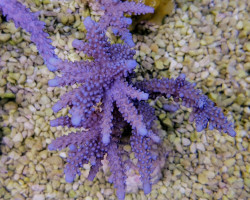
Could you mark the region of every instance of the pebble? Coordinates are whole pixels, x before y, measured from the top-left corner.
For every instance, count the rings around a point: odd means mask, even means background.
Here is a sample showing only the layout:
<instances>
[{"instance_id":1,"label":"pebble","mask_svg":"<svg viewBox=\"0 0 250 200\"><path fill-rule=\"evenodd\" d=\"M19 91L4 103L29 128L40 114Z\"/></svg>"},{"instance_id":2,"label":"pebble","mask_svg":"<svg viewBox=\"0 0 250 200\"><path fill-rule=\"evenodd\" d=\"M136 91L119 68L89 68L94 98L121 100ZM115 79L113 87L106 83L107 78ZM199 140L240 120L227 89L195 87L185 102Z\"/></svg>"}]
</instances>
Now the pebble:
<instances>
[{"instance_id":1,"label":"pebble","mask_svg":"<svg viewBox=\"0 0 250 200\"><path fill-rule=\"evenodd\" d=\"M131 152L131 146L130 145L126 145L122 148L127 152Z\"/></svg>"},{"instance_id":2,"label":"pebble","mask_svg":"<svg viewBox=\"0 0 250 200\"><path fill-rule=\"evenodd\" d=\"M250 178L244 178L244 183L249 189L250 187Z\"/></svg>"},{"instance_id":3,"label":"pebble","mask_svg":"<svg viewBox=\"0 0 250 200\"><path fill-rule=\"evenodd\" d=\"M46 108L45 111L45 115L48 116L52 116L53 114L53 110L50 108Z\"/></svg>"},{"instance_id":4,"label":"pebble","mask_svg":"<svg viewBox=\"0 0 250 200\"><path fill-rule=\"evenodd\" d=\"M199 11L199 9L194 5L190 5L189 10L190 8L190 11L194 13Z\"/></svg>"},{"instance_id":5,"label":"pebble","mask_svg":"<svg viewBox=\"0 0 250 200\"><path fill-rule=\"evenodd\" d=\"M196 153L196 145L193 141L191 145L190 144L190 149L191 153Z\"/></svg>"},{"instance_id":6,"label":"pebble","mask_svg":"<svg viewBox=\"0 0 250 200\"><path fill-rule=\"evenodd\" d=\"M6 42L11 38L11 34L5 34L1 33L0 36L0 41L2 42Z\"/></svg>"},{"instance_id":7,"label":"pebble","mask_svg":"<svg viewBox=\"0 0 250 200\"><path fill-rule=\"evenodd\" d=\"M166 43L161 39L156 39L155 43L161 48L165 48L166 47Z\"/></svg>"},{"instance_id":8,"label":"pebble","mask_svg":"<svg viewBox=\"0 0 250 200\"><path fill-rule=\"evenodd\" d=\"M105 189L103 194L107 197L107 196L111 196L113 194L113 190L111 189Z\"/></svg>"},{"instance_id":9,"label":"pebble","mask_svg":"<svg viewBox=\"0 0 250 200\"><path fill-rule=\"evenodd\" d=\"M45 200L45 196L42 194L35 194L32 199L35 200Z\"/></svg>"},{"instance_id":10,"label":"pebble","mask_svg":"<svg viewBox=\"0 0 250 200\"><path fill-rule=\"evenodd\" d=\"M76 196L76 192L74 190L70 190L68 194L70 198L75 198ZM89 199L89 200L93 200L91 199L93 198ZM86 197L86 199L87 199L87 198Z\"/></svg>"},{"instance_id":11,"label":"pebble","mask_svg":"<svg viewBox=\"0 0 250 200\"><path fill-rule=\"evenodd\" d=\"M214 36L205 36L204 39L206 43L206 45L209 45L213 43L214 41Z\"/></svg>"},{"instance_id":12,"label":"pebble","mask_svg":"<svg viewBox=\"0 0 250 200\"><path fill-rule=\"evenodd\" d=\"M195 50L193 49L198 49L200 45L200 42L198 40L194 39L190 39L189 44L189 49Z\"/></svg>"},{"instance_id":13,"label":"pebble","mask_svg":"<svg viewBox=\"0 0 250 200\"><path fill-rule=\"evenodd\" d=\"M29 105L28 107L31 112L34 113L36 112L36 108L32 105Z\"/></svg>"},{"instance_id":14,"label":"pebble","mask_svg":"<svg viewBox=\"0 0 250 200\"><path fill-rule=\"evenodd\" d=\"M151 49L145 44L143 43L140 48L140 51L144 52L146 54L150 54L151 53Z\"/></svg>"},{"instance_id":15,"label":"pebble","mask_svg":"<svg viewBox=\"0 0 250 200\"><path fill-rule=\"evenodd\" d=\"M18 164L16 168L16 172L17 174L21 174L24 168L24 165L20 164Z\"/></svg>"},{"instance_id":16,"label":"pebble","mask_svg":"<svg viewBox=\"0 0 250 200\"><path fill-rule=\"evenodd\" d=\"M51 102L49 98L45 95L42 95L41 100L40 98L40 103L43 105L49 104Z\"/></svg>"},{"instance_id":17,"label":"pebble","mask_svg":"<svg viewBox=\"0 0 250 200\"><path fill-rule=\"evenodd\" d=\"M67 156L68 155L64 152L60 152L59 155L61 158L66 158Z\"/></svg>"},{"instance_id":18,"label":"pebble","mask_svg":"<svg viewBox=\"0 0 250 200\"><path fill-rule=\"evenodd\" d=\"M178 20L177 22L176 20L175 27L178 28L183 28L184 27L184 23L182 21Z\"/></svg>"},{"instance_id":19,"label":"pebble","mask_svg":"<svg viewBox=\"0 0 250 200\"><path fill-rule=\"evenodd\" d=\"M248 43L245 43L244 48L246 51L250 52L250 42L246 42Z\"/></svg>"},{"instance_id":20,"label":"pebble","mask_svg":"<svg viewBox=\"0 0 250 200\"><path fill-rule=\"evenodd\" d=\"M201 72L201 79L203 79L203 80L207 78L208 78L209 74L209 72L208 71L205 71Z\"/></svg>"},{"instance_id":21,"label":"pebble","mask_svg":"<svg viewBox=\"0 0 250 200\"><path fill-rule=\"evenodd\" d=\"M189 146L191 143L191 141L187 138L182 138L182 144L185 146Z\"/></svg>"},{"instance_id":22,"label":"pebble","mask_svg":"<svg viewBox=\"0 0 250 200\"><path fill-rule=\"evenodd\" d=\"M34 67L33 66L29 66L29 68L28 66L25 72L27 76L31 76L34 72Z\"/></svg>"},{"instance_id":23,"label":"pebble","mask_svg":"<svg viewBox=\"0 0 250 200\"><path fill-rule=\"evenodd\" d=\"M203 184L207 184L208 183L208 179L205 173L201 173L198 175L198 179L199 183Z\"/></svg>"},{"instance_id":24,"label":"pebble","mask_svg":"<svg viewBox=\"0 0 250 200\"><path fill-rule=\"evenodd\" d=\"M206 178L213 179L215 177L215 173L212 171L205 171L204 174L208 177Z\"/></svg>"},{"instance_id":25,"label":"pebble","mask_svg":"<svg viewBox=\"0 0 250 200\"><path fill-rule=\"evenodd\" d=\"M150 48L153 52L157 53L159 48L158 49L158 45L154 43L152 44L151 44Z\"/></svg>"},{"instance_id":26,"label":"pebble","mask_svg":"<svg viewBox=\"0 0 250 200\"><path fill-rule=\"evenodd\" d=\"M100 194L102 193L98 191L96 194L96 195L98 198L98 200L104 200L104 198L102 194Z\"/></svg>"},{"instance_id":27,"label":"pebble","mask_svg":"<svg viewBox=\"0 0 250 200\"><path fill-rule=\"evenodd\" d=\"M205 147L204 144L200 143L197 143L196 145L197 149L204 152L205 151Z\"/></svg>"},{"instance_id":28,"label":"pebble","mask_svg":"<svg viewBox=\"0 0 250 200\"><path fill-rule=\"evenodd\" d=\"M58 156L52 156L54 157L49 157L47 160L47 162L51 164L51 165L60 166L64 163L63 162L62 158L61 158Z\"/></svg>"},{"instance_id":29,"label":"pebble","mask_svg":"<svg viewBox=\"0 0 250 200\"><path fill-rule=\"evenodd\" d=\"M186 45L186 41L184 40L180 40L178 43L178 45L182 47L182 46Z\"/></svg>"},{"instance_id":30,"label":"pebble","mask_svg":"<svg viewBox=\"0 0 250 200\"><path fill-rule=\"evenodd\" d=\"M33 130L34 129L34 125L30 122L26 122L25 121L24 126L27 130Z\"/></svg>"},{"instance_id":31,"label":"pebble","mask_svg":"<svg viewBox=\"0 0 250 200\"><path fill-rule=\"evenodd\" d=\"M162 186L160 189L160 191L162 194L166 194L167 192L168 191L166 186Z\"/></svg>"},{"instance_id":32,"label":"pebble","mask_svg":"<svg viewBox=\"0 0 250 200\"><path fill-rule=\"evenodd\" d=\"M245 104L243 103L246 101L246 97L243 93L239 93L241 94L238 94L235 100L235 102L239 105Z\"/></svg>"},{"instance_id":33,"label":"pebble","mask_svg":"<svg viewBox=\"0 0 250 200\"><path fill-rule=\"evenodd\" d=\"M228 167L231 167L236 164L234 163L236 162L235 158L231 158L229 159L225 161L224 160L224 165Z\"/></svg>"},{"instance_id":34,"label":"pebble","mask_svg":"<svg viewBox=\"0 0 250 200\"><path fill-rule=\"evenodd\" d=\"M160 60L156 60L155 63L155 67L160 70L165 68L164 67L164 66L162 61Z\"/></svg>"},{"instance_id":35,"label":"pebble","mask_svg":"<svg viewBox=\"0 0 250 200\"><path fill-rule=\"evenodd\" d=\"M18 106L15 102L9 101L11 102L9 102L3 105L5 106L3 108L7 111L13 110L17 110Z\"/></svg>"},{"instance_id":36,"label":"pebble","mask_svg":"<svg viewBox=\"0 0 250 200\"><path fill-rule=\"evenodd\" d=\"M23 141L23 137L21 133L17 133L13 138L13 142L15 143L22 142Z\"/></svg>"}]
</instances>

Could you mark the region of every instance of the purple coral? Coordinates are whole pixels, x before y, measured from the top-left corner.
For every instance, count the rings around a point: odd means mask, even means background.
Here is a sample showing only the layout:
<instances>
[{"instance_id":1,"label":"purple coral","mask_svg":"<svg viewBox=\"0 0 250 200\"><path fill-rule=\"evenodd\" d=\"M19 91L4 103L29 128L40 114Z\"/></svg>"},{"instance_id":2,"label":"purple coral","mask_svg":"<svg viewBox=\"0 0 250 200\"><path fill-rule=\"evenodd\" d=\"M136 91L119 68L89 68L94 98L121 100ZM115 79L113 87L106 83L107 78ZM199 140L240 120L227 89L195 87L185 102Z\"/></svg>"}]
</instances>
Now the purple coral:
<instances>
[{"instance_id":1,"label":"purple coral","mask_svg":"<svg viewBox=\"0 0 250 200\"><path fill-rule=\"evenodd\" d=\"M22 4L15 0L1 0L0 3L0 7L4 15L6 15L8 20L13 20L15 24L16 27L21 27L31 34L31 41L35 43L40 54L43 58L47 67L52 71L54 71L58 68L54 67L60 65L60 61L55 54L54 51L55 48L49 43L53 42L48 38L49 34L44 32L43 30L45 27L46 22L40 21L38 20L39 12L33 13L29 12L31 11L22 5Z\"/></svg>"},{"instance_id":2,"label":"purple coral","mask_svg":"<svg viewBox=\"0 0 250 200\"><path fill-rule=\"evenodd\" d=\"M103 30L108 30L106 29L110 27L115 35L117 36L121 36L121 38L129 47L133 47L134 43L132 39L132 36L128 29L129 26L132 22L131 18L124 17L124 13L131 15L132 13L137 15L141 14L152 13L154 12L154 9L141 3L137 3L133 2L116 0L98 0L98 1L101 5L101 9L104 10L104 14L101 18L99 22L100 26Z\"/></svg>"},{"instance_id":3,"label":"purple coral","mask_svg":"<svg viewBox=\"0 0 250 200\"><path fill-rule=\"evenodd\" d=\"M145 81L138 83L138 87L149 93L154 96L161 94L168 98L173 97L176 102L179 102L182 98L182 105L188 107L192 108L192 111L190 115L190 120L192 123L195 119L196 127L197 131L199 132L206 128L209 123L209 129L211 130L215 128L228 134L233 137L237 134L236 133L233 128L233 124L227 120L220 108L216 107L214 103L206 96L202 94L200 90L194 89L195 85L185 80L185 75L181 74L177 79L169 79L165 78L160 80L156 79L153 79L149 81Z\"/></svg>"},{"instance_id":4,"label":"purple coral","mask_svg":"<svg viewBox=\"0 0 250 200\"><path fill-rule=\"evenodd\" d=\"M130 49L134 45L132 37L127 28L131 22L130 18L124 17L124 13L130 14L151 13L153 9L142 4L136 4L132 2L123 2L119 0L98 0L104 10L104 14L98 23L94 21L89 17L85 18L84 23L87 31L86 38L87 42L76 40L72 44L78 51L82 51L91 58L90 60L74 62L60 60L54 53L54 49L51 45L47 34L43 32L45 24L37 19L37 14L32 13L16 0L1 0L0 7L8 18L15 21L16 26L20 26L30 33L32 41L36 43L38 49L46 64L51 71L59 70L61 74L48 82L51 87L70 85L77 83L79 87L65 94L61 98L53 107L53 111L57 112L63 108L69 106L69 115L60 117L50 122L52 126L84 127L88 131L81 131L57 138L48 146L49 150L60 150L64 148L69 148L67 163L64 171L66 182L73 182L77 174L80 175L80 168L86 163L91 163L91 168L88 179L93 180L101 165L106 153L112 175L111 179L117 189L117 199L124 199L126 186L126 171L121 156L123 152L121 146L122 130L128 126L132 128L130 139L130 143L138 161L138 166L145 195L151 192L151 174L158 158L154 154L151 147L160 141L157 130L154 129L153 124L155 119L154 110L145 101L149 96L163 95L168 98L172 96L177 103L181 98L184 105L193 108L190 119L196 122L197 131L200 131L207 127L208 122L210 128L215 128L222 130L230 135L235 136L232 124L228 122L219 108L215 107L213 102L203 95L199 90L195 90L193 85L186 81L184 74L176 79L167 79L146 81L136 84L137 88L128 83L126 79L133 70L137 64L133 58L135 51ZM125 44L111 44L105 34L110 26L114 33L124 40Z\"/></svg>"}]
</instances>

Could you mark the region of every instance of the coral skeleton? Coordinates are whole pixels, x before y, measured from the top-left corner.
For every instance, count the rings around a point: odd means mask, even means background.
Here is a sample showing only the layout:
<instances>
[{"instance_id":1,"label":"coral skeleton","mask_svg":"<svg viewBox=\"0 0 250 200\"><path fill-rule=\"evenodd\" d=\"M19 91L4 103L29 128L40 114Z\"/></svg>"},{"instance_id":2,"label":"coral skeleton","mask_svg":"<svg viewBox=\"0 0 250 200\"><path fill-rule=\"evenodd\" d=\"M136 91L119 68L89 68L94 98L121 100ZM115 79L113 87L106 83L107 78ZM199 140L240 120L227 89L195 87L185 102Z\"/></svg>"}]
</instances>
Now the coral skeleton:
<instances>
[{"instance_id":1,"label":"coral skeleton","mask_svg":"<svg viewBox=\"0 0 250 200\"><path fill-rule=\"evenodd\" d=\"M61 87L77 83L78 87L61 96L60 100L53 106L53 112L57 112L64 108L69 107L69 114L50 121L51 127L62 126L84 128L84 130L69 134L55 139L48 147L50 151L68 148L67 164L64 170L66 182L72 183L77 175L80 175L80 170L84 164L91 163L88 179L93 180L102 165L102 161L106 154L112 176L110 180L115 186L118 199L124 199L126 191L126 168L121 156L124 152L121 149L122 144L121 140L123 131L127 126L131 126L130 144L135 155L138 160L137 166L139 170L145 195L151 192L151 175L154 169L154 163L159 159L154 153L152 149L153 144L160 145L161 140L157 130L152 127L156 119L153 108L146 101L157 96L171 97L177 102L182 101L182 105L191 108L190 121L195 121L197 131L202 131L207 127L225 132L232 136L236 134L233 128L233 124L229 122L220 109L199 90L195 89L195 85L185 80L185 75L181 74L177 79L153 79L132 84L128 79L130 75L138 64L134 59L135 51L131 48L135 45L128 27L132 20L123 14L138 14L153 13L153 8L138 3L116 0L97 0L104 12L98 23L87 16L84 20L84 24L87 31L86 40L74 40L72 44L77 51L81 51L91 59L74 62L60 59L55 53L48 33L44 33L45 23L38 20L39 12L33 13L18 1L14 0L0 0L0 10L7 16L7 20L13 20L16 26L24 29L31 34L31 41L35 43L40 54L49 70L60 72L61 76L57 76L47 83L52 87ZM115 36L119 36L125 42L121 44L111 44L106 34L110 27ZM171 107L167 108L173 111L178 108Z\"/></svg>"}]
</instances>

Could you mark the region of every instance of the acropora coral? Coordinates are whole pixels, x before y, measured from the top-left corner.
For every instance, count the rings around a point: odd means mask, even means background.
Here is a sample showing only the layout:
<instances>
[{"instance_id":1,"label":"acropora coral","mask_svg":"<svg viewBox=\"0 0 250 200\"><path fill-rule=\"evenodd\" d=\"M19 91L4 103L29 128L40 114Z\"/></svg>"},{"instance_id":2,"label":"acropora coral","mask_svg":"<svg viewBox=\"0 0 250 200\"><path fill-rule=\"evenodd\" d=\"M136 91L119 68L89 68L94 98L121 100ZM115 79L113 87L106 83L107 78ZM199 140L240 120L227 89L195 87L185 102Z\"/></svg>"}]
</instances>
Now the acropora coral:
<instances>
[{"instance_id":1,"label":"acropora coral","mask_svg":"<svg viewBox=\"0 0 250 200\"><path fill-rule=\"evenodd\" d=\"M192 108L192 112L190 116L191 121L195 121L197 131L201 131L207 127L211 129L215 128L225 132L232 136L236 136L232 123L228 122L220 109L210 100L198 90L194 89L194 85L185 80L185 74L180 75L177 79L167 79L143 81L133 84L127 81L130 75L138 64L134 59L135 52L132 48L134 43L131 33L127 30L132 20L124 16L124 13L129 14L153 13L154 9L141 3L113 0L97 0L104 12L99 22L96 22L87 16L83 21L87 32L85 40L73 40L73 47L87 55L91 59L74 62L66 60L61 60L55 53L48 33L44 32L46 28L45 22L39 21L39 12L33 13L23 5L15 0L0 0L0 8L8 20L13 20L16 26L24 29L31 34L31 41L35 43L39 52L50 71L58 71L62 74L49 81L49 87L60 87L77 83L78 87L63 95L59 101L53 106L53 111L57 112L66 107L70 108L68 115L57 118L51 122L51 126L65 126L79 128L84 128L84 130L57 138L48 146L49 150L60 150L64 148L69 148L66 167L64 171L66 181L71 183L80 172L80 168L86 163L90 163L91 167L88 179L92 181L102 165L101 161L107 153L111 173L113 174L111 179L116 189L117 198L121 200L125 198L125 191L126 169L121 157L122 151L121 144L122 131L128 124L131 128L130 143L135 156L138 160L137 164L141 177L144 193L148 194L151 190L151 174L154 167L153 163L158 159L152 151L152 144L160 144L160 138L157 131L152 127L155 119L154 111L147 102L148 98L154 98L161 95L167 98L171 97L177 102L182 101L183 105ZM125 42L122 44L111 44L105 33L109 28Z\"/></svg>"}]
</instances>

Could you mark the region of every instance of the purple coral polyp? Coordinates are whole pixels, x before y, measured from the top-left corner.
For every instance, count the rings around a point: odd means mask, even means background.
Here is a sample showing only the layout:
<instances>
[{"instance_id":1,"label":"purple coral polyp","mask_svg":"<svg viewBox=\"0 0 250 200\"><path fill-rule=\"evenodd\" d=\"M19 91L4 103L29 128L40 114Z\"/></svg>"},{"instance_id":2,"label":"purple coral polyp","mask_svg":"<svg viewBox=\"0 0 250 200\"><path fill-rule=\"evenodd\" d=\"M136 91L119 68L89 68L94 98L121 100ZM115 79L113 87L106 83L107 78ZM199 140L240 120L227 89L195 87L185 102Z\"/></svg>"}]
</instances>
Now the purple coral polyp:
<instances>
[{"instance_id":1,"label":"purple coral polyp","mask_svg":"<svg viewBox=\"0 0 250 200\"><path fill-rule=\"evenodd\" d=\"M151 174L154 169L153 163L158 159L152 151L152 145L161 143L157 130L153 129L153 124L155 120L154 111L144 100L162 95L168 98L172 97L177 102L182 101L183 105L192 108L190 120L195 121L197 131L202 131L208 126L225 132L232 136L236 135L232 123L228 122L219 108L215 107L213 102L198 90L194 89L195 85L185 80L185 75L181 74L177 79L154 79L137 83L133 85L129 84L126 79L138 63L133 58L136 52L130 48L135 46L127 26L132 23L130 18L124 17L124 13L131 14L139 14L152 13L153 9L140 3L116 0L98 0L104 13L99 22L93 21L89 16L83 21L87 31L86 37L87 41L74 40L72 44L78 51L83 51L87 56L92 57L92 61L71 62L67 60L63 61L55 55L53 47L47 33L44 33L45 23L38 20L38 13L32 13L16 0L0 0L0 8L7 17L15 22L17 27L22 27L31 34L31 39L36 45L47 66L50 71L58 71L63 75L49 81L49 86L53 87L69 85L78 83L79 87L63 95L59 101L52 108L55 113L68 106L70 110L68 116L63 116L51 121L51 126L82 127L89 130L69 134L55 139L47 148L52 151L69 147L67 162L64 172L66 181L72 183L77 175L80 175L80 168L87 163L92 164L88 179L92 181L102 165L101 161L106 154L112 175L112 181L116 189L118 199L122 200L125 198L126 184L125 164L121 158L122 152L121 147L122 129L129 125L133 128L130 138L130 143L135 156L138 160L137 166L140 172L144 193L148 194L151 190ZM124 44L111 44L105 34L108 28L124 40ZM175 111L178 107L167 106L170 111Z\"/></svg>"}]
</instances>

